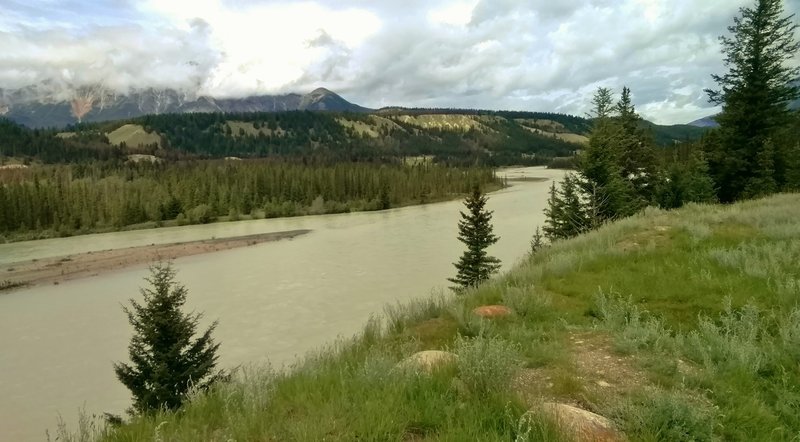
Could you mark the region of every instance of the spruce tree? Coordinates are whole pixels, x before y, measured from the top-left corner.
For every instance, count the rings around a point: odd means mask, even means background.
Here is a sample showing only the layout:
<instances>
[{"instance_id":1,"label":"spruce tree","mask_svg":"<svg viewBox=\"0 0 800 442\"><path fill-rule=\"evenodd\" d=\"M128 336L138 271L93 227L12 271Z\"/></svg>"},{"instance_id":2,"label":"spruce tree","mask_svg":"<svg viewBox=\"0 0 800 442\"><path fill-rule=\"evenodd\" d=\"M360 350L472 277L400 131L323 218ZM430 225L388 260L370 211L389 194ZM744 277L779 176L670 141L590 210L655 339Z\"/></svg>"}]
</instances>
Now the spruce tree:
<instances>
[{"instance_id":1,"label":"spruce tree","mask_svg":"<svg viewBox=\"0 0 800 442\"><path fill-rule=\"evenodd\" d=\"M609 220L634 214L642 207L632 182L624 177L623 154L627 154L627 150L624 146L639 143L638 139L634 138L638 118L630 101L629 89L618 105L613 106L611 92L606 88L599 88L592 100L593 109L590 115L593 121L593 125L588 144L581 155L579 166L580 182L585 195L595 195L595 210L601 223ZM626 126L632 131L629 135L625 130ZM635 152L629 156L635 156Z\"/></svg>"},{"instance_id":2,"label":"spruce tree","mask_svg":"<svg viewBox=\"0 0 800 442\"><path fill-rule=\"evenodd\" d=\"M631 90L627 87L623 87L622 94L616 106L617 116L614 122L618 127L616 146L618 151L617 156L619 162L621 178L630 182L634 191L631 199L632 209L636 212L653 199L655 179L657 174L656 156L652 140L647 131L640 127L641 117L637 114L631 98Z\"/></svg>"},{"instance_id":3,"label":"spruce tree","mask_svg":"<svg viewBox=\"0 0 800 442\"><path fill-rule=\"evenodd\" d=\"M701 151L693 150L689 154L687 159L679 160L676 155L672 163L665 170L656 193L656 199L660 207L666 209L678 208L689 202L704 203L711 203L716 202L716 190L713 182L708 174L708 167Z\"/></svg>"},{"instance_id":4,"label":"spruce tree","mask_svg":"<svg viewBox=\"0 0 800 442\"><path fill-rule=\"evenodd\" d=\"M544 210L545 218L545 222L543 230L545 237L551 241L566 238L565 231L565 213L564 202L557 189L555 183L552 183L550 188L547 206Z\"/></svg>"},{"instance_id":5,"label":"spruce tree","mask_svg":"<svg viewBox=\"0 0 800 442\"><path fill-rule=\"evenodd\" d=\"M187 289L175 281L175 272L170 263L157 263L150 268L151 274L146 280L152 287L140 289L145 301L141 304L131 298L131 308L122 307L134 329L134 334L128 347L131 364L115 363L114 370L119 380L131 391L133 398L133 410L141 414L164 408L172 410L179 408L191 387L205 388L221 376L221 372L215 372L219 344L214 343L211 335L216 326L216 321L198 337L194 337L201 314L185 314L180 310L186 300Z\"/></svg>"},{"instance_id":6,"label":"spruce tree","mask_svg":"<svg viewBox=\"0 0 800 442\"><path fill-rule=\"evenodd\" d=\"M536 254L543 249L546 245L544 241L544 236L542 233L541 229L538 225L530 242L531 249L530 252L531 256Z\"/></svg>"},{"instance_id":7,"label":"spruce tree","mask_svg":"<svg viewBox=\"0 0 800 442\"><path fill-rule=\"evenodd\" d=\"M574 237L584 232L588 229L589 223L586 212L586 198L583 197L583 193L579 185L579 178L572 174L568 174L562 182L561 191L561 197L563 201L563 206L565 233L566 237Z\"/></svg>"},{"instance_id":8,"label":"spruce tree","mask_svg":"<svg viewBox=\"0 0 800 442\"><path fill-rule=\"evenodd\" d=\"M795 119L796 121L793 133L793 136L787 137L784 153L785 181L783 189L787 191L800 191L800 112L798 112Z\"/></svg>"},{"instance_id":9,"label":"spruce tree","mask_svg":"<svg viewBox=\"0 0 800 442\"><path fill-rule=\"evenodd\" d=\"M460 212L461 218L458 225L459 231L458 239L468 247L455 265L458 274L453 278L447 279L458 286L452 288L457 291L476 286L489 279L492 274L500 269L500 260L487 254L486 248L497 242L499 238L493 234L493 228L491 222L493 212L485 209L487 199L478 185L474 185L471 195L467 196L464 202L468 212Z\"/></svg>"},{"instance_id":10,"label":"spruce tree","mask_svg":"<svg viewBox=\"0 0 800 442\"><path fill-rule=\"evenodd\" d=\"M769 195L776 192L778 190L775 178L775 152L774 145L770 139L766 139L761 150L757 153L756 162L757 167L753 176L748 183L743 193L746 198L752 198Z\"/></svg>"},{"instance_id":11,"label":"spruce tree","mask_svg":"<svg viewBox=\"0 0 800 442\"><path fill-rule=\"evenodd\" d=\"M769 171L761 169L774 164L775 159L764 158L764 148L777 129L786 123L789 116L787 104L798 97L800 90L794 82L800 73L800 68L791 66L790 62L800 50L800 42L795 41L795 31L798 25L793 22L793 15L783 17L782 0L757 0L753 7L740 8L740 15L734 18L734 24L728 28L731 34L720 38L724 55L724 63L729 71L723 75L711 75L720 89L706 91L712 103L723 105L722 113L715 118L720 125L721 141L717 149L709 150L709 161L713 177L719 188L719 196L722 201L729 202L745 196L754 189Z\"/></svg>"},{"instance_id":12,"label":"spruce tree","mask_svg":"<svg viewBox=\"0 0 800 442\"><path fill-rule=\"evenodd\" d=\"M581 186L579 177L573 174L567 174L561 183L560 188L556 189L555 184L551 185L550 195L548 199L548 205L545 209L545 223L544 232L546 237L551 240L566 239L579 235L592 227L588 209L589 198L585 196Z\"/></svg>"}]
</instances>

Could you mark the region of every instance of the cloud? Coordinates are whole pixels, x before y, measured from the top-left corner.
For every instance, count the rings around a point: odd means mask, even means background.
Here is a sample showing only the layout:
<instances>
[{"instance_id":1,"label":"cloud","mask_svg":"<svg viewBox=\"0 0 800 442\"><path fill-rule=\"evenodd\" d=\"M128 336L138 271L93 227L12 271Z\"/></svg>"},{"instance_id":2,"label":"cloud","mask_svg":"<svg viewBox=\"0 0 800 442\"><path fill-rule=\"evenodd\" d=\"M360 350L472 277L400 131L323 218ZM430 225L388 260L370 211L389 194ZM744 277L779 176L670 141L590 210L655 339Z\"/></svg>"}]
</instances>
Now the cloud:
<instances>
[{"instance_id":1,"label":"cloud","mask_svg":"<svg viewBox=\"0 0 800 442\"><path fill-rule=\"evenodd\" d=\"M645 117L663 123L686 122L713 112L702 90L713 85L709 74L724 72L718 41L740 6L750 5L752 0L478 0L312 0L297 2L278 0L109 1L90 5L74 1L57 15L49 11L54 0L27 3L11 0L7 15L0 19L0 88L20 87L49 79L51 84L73 87L100 82L117 91L143 87L176 87L219 96L305 92L322 85L343 94L348 99L371 108L387 105L454 107L555 111L583 115L596 86L631 87L635 105ZM787 11L798 12L800 5L786 1Z\"/></svg>"},{"instance_id":2,"label":"cloud","mask_svg":"<svg viewBox=\"0 0 800 442\"><path fill-rule=\"evenodd\" d=\"M82 87L98 85L106 89L123 93L133 88L153 87L195 90L207 79L219 60L219 54L209 50L207 42L209 29L207 24L200 20L194 20L185 31L169 28L148 28L134 24L114 26L90 26L77 32L60 28L40 30L27 27L18 27L12 31L0 31L0 87L11 89L45 83L53 99L64 99Z\"/></svg>"}]
</instances>

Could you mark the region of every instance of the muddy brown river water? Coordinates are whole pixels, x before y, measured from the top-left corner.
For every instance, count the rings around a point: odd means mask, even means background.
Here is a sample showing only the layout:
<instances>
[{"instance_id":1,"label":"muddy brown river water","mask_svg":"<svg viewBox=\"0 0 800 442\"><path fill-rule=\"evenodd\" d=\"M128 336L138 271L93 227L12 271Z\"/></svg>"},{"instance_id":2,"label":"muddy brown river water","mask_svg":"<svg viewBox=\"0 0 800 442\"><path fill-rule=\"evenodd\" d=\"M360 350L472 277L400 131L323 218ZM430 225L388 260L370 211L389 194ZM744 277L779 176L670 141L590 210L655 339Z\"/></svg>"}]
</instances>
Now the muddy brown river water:
<instances>
[{"instance_id":1,"label":"muddy brown river water","mask_svg":"<svg viewBox=\"0 0 800 442\"><path fill-rule=\"evenodd\" d=\"M446 278L455 274L452 264L464 250L456 238L461 201L456 201L376 212L261 220L113 233L0 245L0 264L107 249L303 229L311 229L311 233L288 240L175 259L178 278L189 290L187 308L205 313L205 324L217 318L216 340L220 343L220 366L268 362L278 368L338 337L357 333L372 314L380 314L386 304L407 301L447 287ZM148 266L139 265L55 285L38 286L0 294L0 441L44 441L46 428L53 434L59 414L73 429L81 406L89 413L122 412L130 405L129 392L115 379L111 362L126 359L131 331L120 305L137 296ZM515 181L512 186L490 195L488 208L494 211L495 232L501 239L489 251L502 260L505 271L526 254L534 228L542 223L549 185L565 173L536 167L498 171L511 177L544 177L547 181Z\"/></svg>"}]
</instances>

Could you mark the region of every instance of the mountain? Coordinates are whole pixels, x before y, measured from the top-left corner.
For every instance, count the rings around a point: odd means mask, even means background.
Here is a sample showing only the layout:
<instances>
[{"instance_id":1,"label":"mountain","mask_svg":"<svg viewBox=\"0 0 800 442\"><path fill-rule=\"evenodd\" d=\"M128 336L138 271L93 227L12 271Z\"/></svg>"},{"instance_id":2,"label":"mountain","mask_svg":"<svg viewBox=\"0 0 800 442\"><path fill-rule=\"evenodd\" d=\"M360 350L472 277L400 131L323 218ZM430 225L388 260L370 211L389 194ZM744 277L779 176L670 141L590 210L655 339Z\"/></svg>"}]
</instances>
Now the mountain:
<instances>
[{"instance_id":1,"label":"mountain","mask_svg":"<svg viewBox=\"0 0 800 442\"><path fill-rule=\"evenodd\" d=\"M715 116L708 116L700 119L695 120L691 122L687 123L687 125L702 128L710 128L717 127L718 123L714 120Z\"/></svg>"},{"instance_id":2,"label":"mountain","mask_svg":"<svg viewBox=\"0 0 800 442\"><path fill-rule=\"evenodd\" d=\"M719 127L718 123L714 119L715 115L707 116L697 120L687 123L687 124L691 126L708 128ZM800 98L788 103L788 108L791 110L800 110ZM793 85L800 87L800 78L793 81Z\"/></svg>"},{"instance_id":3,"label":"mountain","mask_svg":"<svg viewBox=\"0 0 800 442\"><path fill-rule=\"evenodd\" d=\"M668 146L677 143L696 140L701 138L704 133L708 130L708 127L689 125L659 125L643 119L640 123L640 127L650 130L657 145L664 146Z\"/></svg>"},{"instance_id":4,"label":"mountain","mask_svg":"<svg viewBox=\"0 0 800 442\"><path fill-rule=\"evenodd\" d=\"M49 93L46 86L10 91L0 90L0 116L32 128L51 127L62 127L79 122L95 122L128 119L146 115L155 115L169 113L214 113L275 112L301 110L352 112L369 112L367 108L351 103L335 93L321 87L308 94L266 95L237 98L216 98L208 96L193 97L186 93L174 90L145 89L125 95L106 91L101 88L84 88L76 92L70 100L55 98L56 94Z\"/></svg>"}]
</instances>

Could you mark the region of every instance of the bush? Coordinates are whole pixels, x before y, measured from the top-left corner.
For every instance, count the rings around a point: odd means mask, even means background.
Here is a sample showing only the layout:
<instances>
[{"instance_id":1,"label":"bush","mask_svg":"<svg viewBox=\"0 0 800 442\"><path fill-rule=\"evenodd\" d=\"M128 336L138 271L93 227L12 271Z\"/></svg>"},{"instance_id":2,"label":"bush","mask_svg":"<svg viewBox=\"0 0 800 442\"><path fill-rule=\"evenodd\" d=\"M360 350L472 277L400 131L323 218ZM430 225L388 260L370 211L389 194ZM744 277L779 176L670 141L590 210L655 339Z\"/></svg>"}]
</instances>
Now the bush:
<instances>
[{"instance_id":1,"label":"bush","mask_svg":"<svg viewBox=\"0 0 800 442\"><path fill-rule=\"evenodd\" d=\"M458 356L458 362L459 376L473 394L496 394L507 390L513 374L521 365L520 350L518 346L499 338L479 336L474 338L467 338L459 337L455 343L455 352Z\"/></svg>"},{"instance_id":2,"label":"bush","mask_svg":"<svg viewBox=\"0 0 800 442\"><path fill-rule=\"evenodd\" d=\"M515 287L507 287L503 295L503 304L510 308L513 312L522 317L527 318L531 318L542 317L551 311L551 296L546 294L536 293L533 285L525 288Z\"/></svg>"},{"instance_id":3,"label":"bush","mask_svg":"<svg viewBox=\"0 0 800 442\"><path fill-rule=\"evenodd\" d=\"M635 305L630 298L624 299L617 296L609 296L600 291L595 297L591 313L600 319L609 328L616 331L614 342L616 350L625 353L631 353L644 348L658 350L663 349L671 344L671 335L661 319L653 316L646 311Z\"/></svg>"},{"instance_id":4,"label":"bush","mask_svg":"<svg viewBox=\"0 0 800 442\"><path fill-rule=\"evenodd\" d=\"M577 168L577 162L576 157L573 156L569 157L553 157L547 165L547 168L552 169L566 169L573 170Z\"/></svg>"},{"instance_id":5,"label":"bush","mask_svg":"<svg viewBox=\"0 0 800 442\"><path fill-rule=\"evenodd\" d=\"M189 218L192 223L206 224L211 222L213 219L213 211L210 206L205 204L201 204L192 209L189 214Z\"/></svg>"},{"instance_id":6,"label":"bush","mask_svg":"<svg viewBox=\"0 0 800 442\"><path fill-rule=\"evenodd\" d=\"M683 441L706 441L715 440L714 431L719 415L718 410L699 401L692 401L688 398L680 394L658 390L652 390L628 400L615 407L612 413L617 420L624 422L623 429L626 435L633 440L645 440L678 442Z\"/></svg>"}]
</instances>

